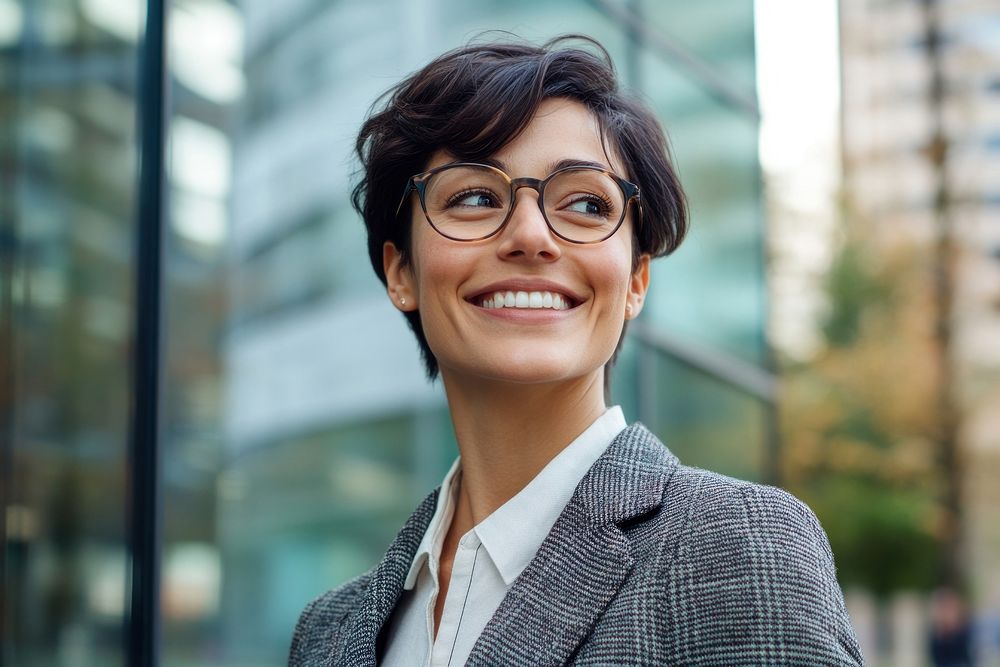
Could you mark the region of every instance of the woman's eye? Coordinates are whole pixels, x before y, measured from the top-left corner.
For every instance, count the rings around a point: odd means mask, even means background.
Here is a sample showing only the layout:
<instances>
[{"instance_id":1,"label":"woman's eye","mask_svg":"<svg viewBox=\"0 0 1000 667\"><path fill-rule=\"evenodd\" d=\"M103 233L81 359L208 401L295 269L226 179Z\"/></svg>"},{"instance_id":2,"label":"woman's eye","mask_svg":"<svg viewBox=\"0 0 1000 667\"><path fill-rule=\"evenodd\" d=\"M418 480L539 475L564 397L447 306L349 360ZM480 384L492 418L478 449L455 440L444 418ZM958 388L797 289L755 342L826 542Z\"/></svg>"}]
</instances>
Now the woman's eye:
<instances>
[{"instance_id":1,"label":"woman's eye","mask_svg":"<svg viewBox=\"0 0 1000 667\"><path fill-rule=\"evenodd\" d=\"M601 200L591 197L577 199L570 203L566 208L568 211L589 216L602 216L607 215L608 209L607 204Z\"/></svg>"},{"instance_id":2,"label":"woman's eye","mask_svg":"<svg viewBox=\"0 0 1000 667\"><path fill-rule=\"evenodd\" d=\"M451 200L450 206L479 207L498 208L499 206L495 198L492 194L485 192L469 192L454 196Z\"/></svg>"}]
</instances>

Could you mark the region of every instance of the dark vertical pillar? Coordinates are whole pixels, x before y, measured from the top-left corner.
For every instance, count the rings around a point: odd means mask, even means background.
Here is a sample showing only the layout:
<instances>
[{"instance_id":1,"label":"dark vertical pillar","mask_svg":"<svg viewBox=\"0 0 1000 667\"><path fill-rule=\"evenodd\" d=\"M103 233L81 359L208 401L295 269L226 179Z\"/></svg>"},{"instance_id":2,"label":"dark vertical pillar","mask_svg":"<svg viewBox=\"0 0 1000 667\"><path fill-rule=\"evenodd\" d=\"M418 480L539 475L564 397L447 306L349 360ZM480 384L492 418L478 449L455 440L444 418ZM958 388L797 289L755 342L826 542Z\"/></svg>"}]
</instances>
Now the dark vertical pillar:
<instances>
[{"instance_id":1,"label":"dark vertical pillar","mask_svg":"<svg viewBox=\"0 0 1000 667\"><path fill-rule=\"evenodd\" d=\"M19 626L18 605L23 604L21 564L23 560L15 550L19 548L10 537L11 526L7 524L7 510L18 498L13 489L17 480L14 469L15 415L15 396L17 391L16 334L14 284L19 275L23 259L19 246L20 241L17 196L18 148L12 148L9 159L0 161L0 667L17 661L15 639ZM9 100L0 111L0 124L11 137L18 137L23 92L22 69L25 48L24 31L16 44L5 56L8 77L0 87L0 92ZM20 2L17 7L25 13L26 23L31 20L32 7Z\"/></svg>"},{"instance_id":2,"label":"dark vertical pillar","mask_svg":"<svg viewBox=\"0 0 1000 667\"><path fill-rule=\"evenodd\" d=\"M939 415L937 460L943 477L942 504L942 564L941 583L960 591L965 589L963 546L964 539L962 507L962 457L960 435L961 415L956 393L956 370L953 358L953 295L955 287L956 246L952 221L952 195L949 183L949 140L945 120L947 84L942 55L942 39L938 0L921 0L925 24L925 50L931 77L928 89L928 102L932 119L931 137L926 151L934 174L933 211L936 235L934 247L934 288L936 352L940 375L937 398Z\"/></svg>"},{"instance_id":3,"label":"dark vertical pillar","mask_svg":"<svg viewBox=\"0 0 1000 667\"><path fill-rule=\"evenodd\" d=\"M19 260L16 250L15 210L13 177L8 164L0 162L0 667L5 663L6 648L12 640L8 636L7 609L15 604L15 599L7 587L13 583L13 577L8 577L7 551L10 547L6 522L7 509L13 496L11 489L13 484L14 396L15 391L14 320L13 283L15 272L15 263ZM9 117L0 114L0 122L15 122L12 117L16 115L16 111L8 111ZM15 79L13 92L8 88L3 92L16 100L18 96Z\"/></svg>"},{"instance_id":4,"label":"dark vertical pillar","mask_svg":"<svg viewBox=\"0 0 1000 667\"><path fill-rule=\"evenodd\" d=\"M145 31L139 55L138 118L140 161L136 241L136 261L135 336L133 348L133 385L128 477L129 481L130 595L126 628L126 663L131 667L155 667L159 660L159 579L161 516L161 500L158 416L159 412L161 353L163 198L164 189L165 25L165 0L148 0Z\"/></svg>"}]
</instances>

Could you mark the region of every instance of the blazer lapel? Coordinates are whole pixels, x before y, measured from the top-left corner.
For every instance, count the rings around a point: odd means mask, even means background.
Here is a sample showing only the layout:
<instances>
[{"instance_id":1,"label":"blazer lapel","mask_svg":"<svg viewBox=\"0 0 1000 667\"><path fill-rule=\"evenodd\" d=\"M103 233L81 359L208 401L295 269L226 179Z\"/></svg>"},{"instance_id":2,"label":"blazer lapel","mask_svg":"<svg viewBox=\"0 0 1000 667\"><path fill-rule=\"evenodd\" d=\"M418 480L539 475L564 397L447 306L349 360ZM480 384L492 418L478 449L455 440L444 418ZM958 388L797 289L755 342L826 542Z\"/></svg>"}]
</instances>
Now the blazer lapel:
<instances>
[{"instance_id":1,"label":"blazer lapel","mask_svg":"<svg viewBox=\"0 0 1000 667\"><path fill-rule=\"evenodd\" d=\"M634 563L628 542L618 524L657 508L661 502L665 486L678 461L655 436L641 424L635 424L620 433L579 483L571 499L530 563L513 584L472 649L467 665L562 665L588 635L594 624L626 579Z\"/></svg>"},{"instance_id":2,"label":"blazer lapel","mask_svg":"<svg viewBox=\"0 0 1000 667\"><path fill-rule=\"evenodd\" d=\"M347 622L346 630L339 635L343 638L341 650L332 650L329 665L372 666L376 665L376 642L380 631L393 610L402 591L406 576L421 541L435 511L440 486L428 495L408 519L373 572L372 577L358 608Z\"/></svg>"}]
</instances>

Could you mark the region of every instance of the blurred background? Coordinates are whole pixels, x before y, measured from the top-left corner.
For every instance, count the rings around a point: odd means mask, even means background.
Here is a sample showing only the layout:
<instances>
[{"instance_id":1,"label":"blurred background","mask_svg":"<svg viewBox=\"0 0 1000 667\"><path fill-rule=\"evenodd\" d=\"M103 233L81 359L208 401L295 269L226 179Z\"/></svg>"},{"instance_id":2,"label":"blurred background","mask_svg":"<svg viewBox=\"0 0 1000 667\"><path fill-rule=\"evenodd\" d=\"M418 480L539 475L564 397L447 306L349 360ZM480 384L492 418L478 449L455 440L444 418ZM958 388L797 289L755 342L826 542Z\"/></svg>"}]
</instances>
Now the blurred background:
<instances>
[{"instance_id":1,"label":"blurred background","mask_svg":"<svg viewBox=\"0 0 1000 667\"><path fill-rule=\"evenodd\" d=\"M944 660L968 650L980 665L1000 665L1000 9L995 0L708 0L483 0L173 0L166 2L167 115L160 438L163 490L161 660L162 665L283 665L296 615L311 598L374 565L417 502L439 483L457 452L441 389L424 381L416 344L369 267L361 224L347 201L355 170L352 142L372 100L407 73L486 30L506 30L536 42L564 32L586 32L609 48L624 84L648 101L667 129L692 209L692 234L675 254L654 264L650 297L617 366L613 393L630 420L643 420L685 463L785 487L811 505L829 534L853 622L871 665L974 664ZM138 403L132 364L137 312L157 305L137 296L136 244L139 198L140 47L147 26L144 0L0 0L0 591L0 664L22 667L123 665L129 602L129 418Z\"/></svg>"}]
</instances>

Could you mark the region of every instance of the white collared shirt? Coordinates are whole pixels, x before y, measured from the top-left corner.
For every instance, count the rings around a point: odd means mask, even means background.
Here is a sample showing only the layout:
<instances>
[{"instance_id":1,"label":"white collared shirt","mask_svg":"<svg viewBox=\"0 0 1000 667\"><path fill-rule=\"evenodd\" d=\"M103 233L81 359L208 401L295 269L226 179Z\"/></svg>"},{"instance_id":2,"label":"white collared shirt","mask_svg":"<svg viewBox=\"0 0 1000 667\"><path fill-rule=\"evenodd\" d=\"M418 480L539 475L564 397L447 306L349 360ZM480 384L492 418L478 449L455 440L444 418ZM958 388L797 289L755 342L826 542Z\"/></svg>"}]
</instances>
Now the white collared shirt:
<instances>
[{"instance_id":1,"label":"white collared shirt","mask_svg":"<svg viewBox=\"0 0 1000 667\"><path fill-rule=\"evenodd\" d=\"M536 554L542 542L571 498L577 485L612 441L627 426L620 406L610 408L558 454L517 494L461 537L456 553L437 636L434 640L434 608L439 589L439 564L444 539L454 514L461 469L458 456L443 480L438 504L411 565L397 609L390 622L383 666L449 667L465 664L476 641L512 584Z\"/></svg>"}]
</instances>

